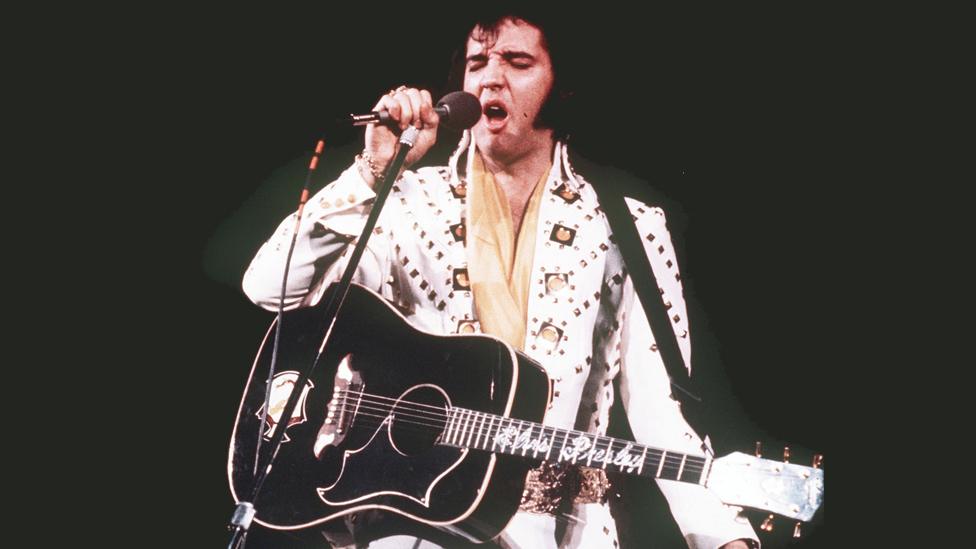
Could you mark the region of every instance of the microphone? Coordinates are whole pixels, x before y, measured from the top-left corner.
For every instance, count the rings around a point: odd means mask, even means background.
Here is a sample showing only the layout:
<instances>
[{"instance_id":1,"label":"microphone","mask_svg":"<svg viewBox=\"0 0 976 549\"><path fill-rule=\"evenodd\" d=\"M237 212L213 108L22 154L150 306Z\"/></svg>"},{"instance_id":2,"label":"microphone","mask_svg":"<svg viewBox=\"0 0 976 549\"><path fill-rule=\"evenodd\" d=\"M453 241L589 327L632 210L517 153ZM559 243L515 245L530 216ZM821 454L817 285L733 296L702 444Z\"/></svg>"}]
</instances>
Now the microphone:
<instances>
[{"instance_id":1,"label":"microphone","mask_svg":"<svg viewBox=\"0 0 976 549\"><path fill-rule=\"evenodd\" d=\"M471 127L480 119L482 112L480 101L472 94L462 91L456 91L446 95L439 100L434 109L440 118L440 123L453 130L463 130ZM377 123L386 124L394 123L386 110L358 115L350 115L350 121L354 127Z\"/></svg>"}]
</instances>

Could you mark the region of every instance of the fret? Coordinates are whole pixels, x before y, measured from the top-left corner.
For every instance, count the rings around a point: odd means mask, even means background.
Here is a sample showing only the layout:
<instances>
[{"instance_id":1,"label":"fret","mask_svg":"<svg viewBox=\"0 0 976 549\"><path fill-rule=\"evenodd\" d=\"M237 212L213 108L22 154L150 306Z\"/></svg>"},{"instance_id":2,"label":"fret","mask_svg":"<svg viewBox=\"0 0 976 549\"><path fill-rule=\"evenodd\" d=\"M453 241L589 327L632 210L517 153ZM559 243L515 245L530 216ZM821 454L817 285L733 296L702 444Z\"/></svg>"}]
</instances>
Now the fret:
<instances>
[{"instance_id":1,"label":"fret","mask_svg":"<svg viewBox=\"0 0 976 549\"><path fill-rule=\"evenodd\" d=\"M703 464L703 468L701 472L698 484L705 486L708 474L710 470L712 462L712 459L710 455L706 455L705 460Z\"/></svg>"},{"instance_id":2,"label":"fret","mask_svg":"<svg viewBox=\"0 0 976 549\"><path fill-rule=\"evenodd\" d=\"M512 426L512 422L511 418L501 418L498 430L498 434L501 435L505 431L506 431ZM502 437L503 442L499 446L499 451L503 452L507 452L506 445L505 447L504 440L508 437Z\"/></svg>"},{"instance_id":3,"label":"fret","mask_svg":"<svg viewBox=\"0 0 976 549\"><path fill-rule=\"evenodd\" d=\"M451 436L448 442L453 445L456 445L456 440L461 423L465 410L463 409L458 409L456 419L453 428Z\"/></svg>"},{"instance_id":4,"label":"fret","mask_svg":"<svg viewBox=\"0 0 976 549\"><path fill-rule=\"evenodd\" d=\"M522 452L521 456L525 456L528 449L529 444L532 439L532 431L533 427L531 423L529 425L529 435L525 442L523 446ZM524 421L520 425L519 435L521 435L522 431L524 427Z\"/></svg>"},{"instance_id":5,"label":"fret","mask_svg":"<svg viewBox=\"0 0 976 549\"><path fill-rule=\"evenodd\" d=\"M637 472L638 475L641 475L645 462L645 458L648 450L647 446L644 446L644 449L641 457L640 464L640 465Z\"/></svg>"},{"instance_id":6,"label":"fret","mask_svg":"<svg viewBox=\"0 0 976 549\"><path fill-rule=\"evenodd\" d=\"M458 415L456 423L455 422L452 438L453 444L457 445L460 435L464 418L468 411L464 409L460 409Z\"/></svg>"},{"instance_id":7,"label":"fret","mask_svg":"<svg viewBox=\"0 0 976 549\"><path fill-rule=\"evenodd\" d=\"M483 420L483 415L479 412L473 412L474 418L472 424L472 429L470 438L469 442L471 447L475 446L478 436L480 433L478 426L479 422Z\"/></svg>"},{"instance_id":8,"label":"fret","mask_svg":"<svg viewBox=\"0 0 976 549\"><path fill-rule=\"evenodd\" d=\"M484 424L486 416L485 414L479 414L480 423L477 428L477 434L474 441L472 447L477 448L478 442L482 436L483 432Z\"/></svg>"},{"instance_id":9,"label":"fret","mask_svg":"<svg viewBox=\"0 0 976 549\"><path fill-rule=\"evenodd\" d=\"M540 424L539 427L539 433L537 438L536 443L533 448L533 458L537 459L542 446L542 445L551 446L548 438L546 434L545 426Z\"/></svg>"},{"instance_id":10,"label":"fret","mask_svg":"<svg viewBox=\"0 0 976 549\"><path fill-rule=\"evenodd\" d=\"M677 454L673 456L669 456L666 461L670 459L670 463L667 463L665 471L662 471L660 478L664 478L670 480L678 480L676 473L678 469L678 465L682 462L679 462L678 460Z\"/></svg>"},{"instance_id":11,"label":"fret","mask_svg":"<svg viewBox=\"0 0 976 549\"><path fill-rule=\"evenodd\" d=\"M706 458L702 458L695 456L688 456L688 458L685 471L684 471L680 480L691 483L701 484L704 473L704 468L708 462Z\"/></svg>"},{"instance_id":12,"label":"fret","mask_svg":"<svg viewBox=\"0 0 976 549\"><path fill-rule=\"evenodd\" d=\"M458 429L456 431L455 445L460 446L463 439L470 411L464 410Z\"/></svg>"},{"instance_id":13,"label":"fret","mask_svg":"<svg viewBox=\"0 0 976 549\"><path fill-rule=\"evenodd\" d=\"M459 409L454 423L452 435L452 440L456 440L459 435L459 432L461 427L461 423L466 412L467 411L463 409Z\"/></svg>"},{"instance_id":14,"label":"fret","mask_svg":"<svg viewBox=\"0 0 976 549\"><path fill-rule=\"evenodd\" d=\"M687 455L682 455L682 459L679 467L677 475L675 480L681 480L681 476L684 469L687 457Z\"/></svg>"},{"instance_id":15,"label":"fret","mask_svg":"<svg viewBox=\"0 0 976 549\"><path fill-rule=\"evenodd\" d=\"M490 437L494 419L492 414L486 413L484 416L484 420L482 424L483 434L482 440L480 444L482 448L487 448L488 444L488 440ZM477 443L475 447L478 447Z\"/></svg>"},{"instance_id":16,"label":"fret","mask_svg":"<svg viewBox=\"0 0 976 549\"><path fill-rule=\"evenodd\" d=\"M467 431L468 438L464 439L464 437L461 437L464 441L463 445L466 449L471 441L471 437L474 433L474 425L475 415L478 412L471 412L471 422L468 426L468 433Z\"/></svg>"},{"instance_id":17,"label":"fret","mask_svg":"<svg viewBox=\"0 0 976 549\"><path fill-rule=\"evenodd\" d=\"M441 436L441 441L446 443L450 437L453 424L456 418L456 409L451 409L448 415L447 424Z\"/></svg>"},{"instance_id":18,"label":"fret","mask_svg":"<svg viewBox=\"0 0 976 549\"><path fill-rule=\"evenodd\" d=\"M511 455L516 455L516 446L518 439L518 435L521 433L521 429L524 422L520 420L514 418L510 418L510 428L509 433L513 433L511 441L508 452Z\"/></svg>"},{"instance_id":19,"label":"fret","mask_svg":"<svg viewBox=\"0 0 976 549\"><path fill-rule=\"evenodd\" d=\"M564 433L565 432L564 438L559 451L558 458L559 456L558 462L562 462L563 460L563 450L565 449L566 445L570 432L569 430L565 430Z\"/></svg>"},{"instance_id":20,"label":"fret","mask_svg":"<svg viewBox=\"0 0 976 549\"><path fill-rule=\"evenodd\" d=\"M483 421L481 412L473 411L471 412L472 420L469 426L470 431L468 443L465 444L465 447L473 447L476 436L480 432L478 428L478 422Z\"/></svg>"},{"instance_id":21,"label":"fret","mask_svg":"<svg viewBox=\"0 0 976 549\"><path fill-rule=\"evenodd\" d=\"M550 443L543 459L548 461L552 450L555 445L555 428L552 433L549 437ZM543 433L548 427L543 426Z\"/></svg>"},{"instance_id":22,"label":"fret","mask_svg":"<svg viewBox=\"0 0 976 549\"><path fill-rule=\"evenodd\" d=\"M540 425L540 431L539 436L536 440L533 446L533 458L537 458L539 450L539 446L545 441L545 427L542 425Z\"/></svg>"},{"instance_id":23,"label":"fret","mask_svg":"<svg viewBox=\"0 0 976 549\"><path fill-rule=\"evenodd\" d=\"M511 443L506 451L510 455L515 455L515 445L517 440L517 436L520 431L515 425L517 420L511 417L509 421L509 426L508 433L514 432L515 436L511 437ZM521 423L519 420L519 426Z\"/></svg>"},{"instance_id":24,"label":"fret","mask_svg":"<svg viewBox=\"0 0 976 549\"><path fill-rule=\"evenodd\" d=\"M605 470L613 455L612 447L614 440L613 438L608 438L608 445L604 457L602 465L602 469Z\"/></svg>"},{"instance_id":25,"label":"fret","mask_svg":"<svg viewBox=\"0 0 976 549\"><path fill-rule=\"evenodd\" d=\"M594 453L596 452L598 445L598 440L595 434L593 440L593 444L591 448L590 448L588 452L586 465L589 467L592 461Z\"/></svg>"},{"instance_id":26,"label":"fret","mask_svg":"<svg viewBox=\"0 0 976 549\"><path fill-rule=\"evenodd\" d=\"M660 462L657 470L655 474L655 478L660 478L664 465L665 460L667 453L667 451L662 451L662 453L660 457Z\"/></svg>"},{"instance_id":27,"label":"fret","mask_svg":"<svg viewBox=\"0 0 976 549\"><path fill-rule=\"evenodd\" d=\"M489 423L486 440L485 440L483 449L491 451L493 449L494 439L497 434L499 427L500 423L500 418L494 416L490 416ZM496 423L497 420L499 423Z\"/></svg>"},{"instance_id":28,"label":"fret","mask_svg":"<svg viewBox=\"0 0 976 549\"><path fill-rule=\"evenodd\" d=\"M494 452L497 445L497 436L501 429L503 425L504 418L500 417L498 419L499 421L497 427L495 428L495 432L491 437L491 451Z\"/></svg>"},{"instance_id":29,"label":"fret","mask_svg":"<svg viewBox=\"0 0 976 549\"><path fill-rule=\"evenodd\" d=\"M483 449L488 449L489 443L492 438L493 438L492 429L494 426L494 416L488 415L489 419L488 426L486 430L486 435L485 439L483 443Z\"/></svg>"}]
</instances>

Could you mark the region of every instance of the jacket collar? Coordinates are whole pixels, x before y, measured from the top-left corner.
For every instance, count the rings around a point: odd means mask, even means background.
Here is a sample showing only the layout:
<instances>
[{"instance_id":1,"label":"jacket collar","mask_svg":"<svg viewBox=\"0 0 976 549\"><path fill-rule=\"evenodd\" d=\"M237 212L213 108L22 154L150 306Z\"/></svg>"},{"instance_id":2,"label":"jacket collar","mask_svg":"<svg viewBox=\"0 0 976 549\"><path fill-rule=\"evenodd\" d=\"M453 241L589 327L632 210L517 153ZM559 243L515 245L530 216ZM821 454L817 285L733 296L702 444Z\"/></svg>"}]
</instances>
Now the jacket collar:
<instances>
[{"instance_id":1,"label":"jacket collar","mask_svg":"<svg viewBox=\"0 0 976 549\"><path fill-rule=\"evenodd\" d=\"M580 193L581 185L568 159L568 146L562 141L557 141L554 147L551 170L546 183L552 190L563 184L572 192ZM465 130L458 145L449 160L449 165L451 184L456 185L466 181L466 176L471 170L471 164L476 147L471 130Z\"/></svg>"}]
</instances>

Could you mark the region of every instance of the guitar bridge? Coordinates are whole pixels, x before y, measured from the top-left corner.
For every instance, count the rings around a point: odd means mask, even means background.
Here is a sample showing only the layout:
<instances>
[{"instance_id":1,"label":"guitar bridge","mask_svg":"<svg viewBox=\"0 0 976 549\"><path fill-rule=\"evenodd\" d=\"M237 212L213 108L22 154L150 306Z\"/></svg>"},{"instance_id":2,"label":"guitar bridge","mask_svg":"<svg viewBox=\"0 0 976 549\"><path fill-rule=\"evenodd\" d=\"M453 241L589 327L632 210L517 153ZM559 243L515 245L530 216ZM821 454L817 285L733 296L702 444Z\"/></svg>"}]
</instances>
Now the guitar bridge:
<instances>
[{"instance_id":1,"label":"guitar bridge","mask_svg":"<svg viewBox=\"0 0 976 549\"><path fill-rule=\"evenodd\" d=\"M361 376L350 368L351 353L344 357L339 363L333 385L333 396L327 407L327 414L313 446L313 450L317 458L321 459L322 455L326 448L340 444L351 427L359 405L363 388Z\"/></svg>"}]
</instances>

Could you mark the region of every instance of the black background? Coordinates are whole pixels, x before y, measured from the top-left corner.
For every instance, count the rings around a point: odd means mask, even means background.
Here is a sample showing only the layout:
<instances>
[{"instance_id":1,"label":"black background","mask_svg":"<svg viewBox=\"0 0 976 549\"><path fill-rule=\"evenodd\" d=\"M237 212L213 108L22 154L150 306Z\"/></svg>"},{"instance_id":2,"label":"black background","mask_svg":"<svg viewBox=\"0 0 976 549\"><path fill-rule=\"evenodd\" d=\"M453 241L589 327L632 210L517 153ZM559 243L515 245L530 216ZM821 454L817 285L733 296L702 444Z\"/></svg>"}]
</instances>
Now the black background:
<instances>
[{"instance_id":1,"label":"black background","mask_svg":"<svg viewBox=\"0 0 976 549\"><path fill-rule=\"evenodd\" d=\"M131 45L136 53L110 68L112 85L100 98L119 124L98 168L119 183L102 220L106 231L137 244L103 249L126 269L113 289L114 331L104 337L123 358L125 400L134 406L145 429L123 438L128 458L113 469L116 476L151 483L152 495L137 489L128 500L134 513L151 500L165 505L159 536L194 546L218 546L224 539L223 527L233 509L225 474L227 445L235 411L253 356L273 315L250 304L238 288L247 261L295 202L310 149L336 115L368 111L381 93L403 83L435 89L443 86L465 13L432 7L299 7L270 10L235 5L224 10L140 13L101 37L100 50L115 56ZM754 440L763 440L767 456L789 443L796 461L807 461L812 452L824 452L828 470L841 422L836 398L854 361L842 339L858 320L845 310L843 289L853 275L844 251L845 129L838 107L848 76L836 67L836 16L798 8L638 13L601 4L600 10L575 8L567 17L578 26L583 65L589 76L578 97L584 108L572 144L585 156L652 181L677 205L670 218L692 312L696 364L713 406L717 428L712 436L718 453L751 449ZM321 186L348 164L361 145L357 133L328 130L326 157L314 185ZM806 546L821 546L828 532L822 513ZM428 158L432 163L444 157L446 140Z\"/></svg>"}]
</instances>

